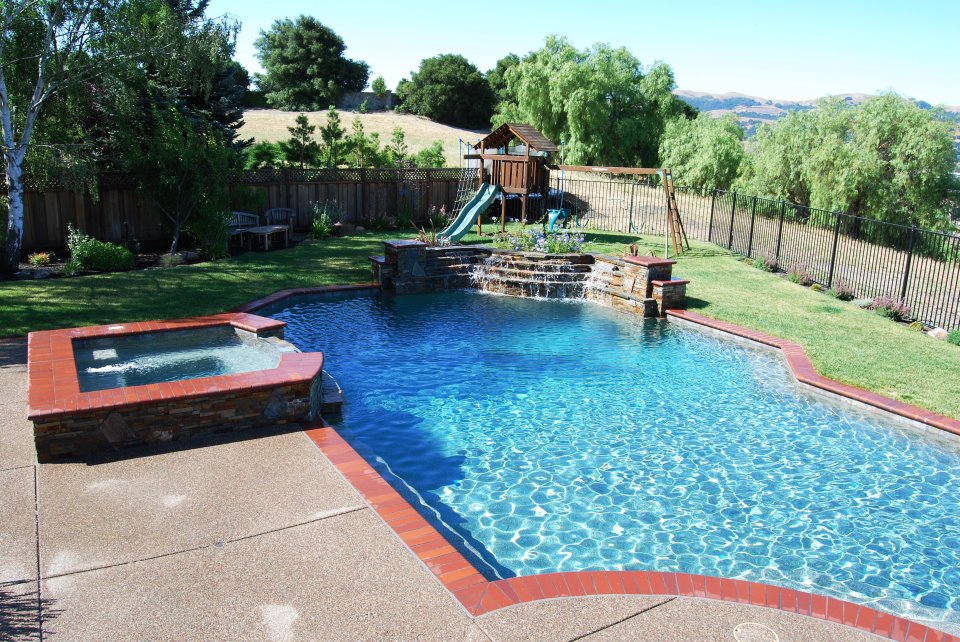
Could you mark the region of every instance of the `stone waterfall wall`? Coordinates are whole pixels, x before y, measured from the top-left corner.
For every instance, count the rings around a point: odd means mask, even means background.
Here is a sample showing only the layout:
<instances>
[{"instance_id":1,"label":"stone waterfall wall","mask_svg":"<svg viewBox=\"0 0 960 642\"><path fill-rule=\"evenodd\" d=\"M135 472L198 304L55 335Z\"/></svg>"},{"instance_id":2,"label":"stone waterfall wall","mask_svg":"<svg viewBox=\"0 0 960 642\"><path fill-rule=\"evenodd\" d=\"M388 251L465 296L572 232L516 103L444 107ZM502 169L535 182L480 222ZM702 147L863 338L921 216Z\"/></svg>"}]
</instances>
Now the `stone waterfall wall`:
<instances>
[{"instance_id":1,"label":"stone waterfall wall","mask_svg":"<svg viewBox=\"0 0 960 642\"><path fill-rule=\"evenodd\" d=\"M374 279L384 291L397 294L412 294L474 287L486 291L517 296L548 298L584 298L607 306L622 308L645 317L663 316L665 310L684 307L686 280L671 280L673 261L652 257L616 257L585 254L547 254L511 251L483 246L431 247L424 242L405 240L384 241L384 255L371 257Z\"/></svg>"}]
</instances>

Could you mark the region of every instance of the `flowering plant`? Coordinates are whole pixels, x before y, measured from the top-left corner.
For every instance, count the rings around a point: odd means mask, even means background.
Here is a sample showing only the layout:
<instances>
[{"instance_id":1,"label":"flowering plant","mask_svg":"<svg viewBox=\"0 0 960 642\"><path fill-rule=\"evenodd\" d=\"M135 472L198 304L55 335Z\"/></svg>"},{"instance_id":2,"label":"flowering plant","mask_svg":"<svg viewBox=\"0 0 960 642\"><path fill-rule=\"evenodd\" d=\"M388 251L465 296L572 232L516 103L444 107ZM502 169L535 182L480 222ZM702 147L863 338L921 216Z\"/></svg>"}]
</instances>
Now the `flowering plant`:
<instances>
[{"instance_id":1,"label":"flowering plant","mask_svg":"<svg viewBox=\"0 0 960 642\"><path fill-rule=\"evenodd\" d=\"M516 233L509 233L505 240L501 242L501 246L517 251L529 251L552 254L575 253L580 251L584 242L584 235L570 230L565 230L546 232L538 228L532 228Z\"/></svg>"}]
</instances>

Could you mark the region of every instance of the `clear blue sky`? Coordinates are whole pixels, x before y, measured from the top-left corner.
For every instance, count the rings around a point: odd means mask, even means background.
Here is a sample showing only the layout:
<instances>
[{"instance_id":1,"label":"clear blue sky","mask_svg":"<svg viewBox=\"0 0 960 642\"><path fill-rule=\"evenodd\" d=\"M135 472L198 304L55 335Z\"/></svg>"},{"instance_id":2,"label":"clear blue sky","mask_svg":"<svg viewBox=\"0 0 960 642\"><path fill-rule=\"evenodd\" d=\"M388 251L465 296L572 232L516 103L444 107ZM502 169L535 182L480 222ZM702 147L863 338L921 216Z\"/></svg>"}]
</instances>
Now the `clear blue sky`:
<instances>
[{"instance_id":1,"label":"clear blue sky","mask_svg":"<svg viewBox=\"0 0 960 642\"><path fill-rule=\"evenodd\" d=\"M404 2L372 0L305 3L288 0L211 0L208 16L233 15L243 23L235 57L251 71L259 71L252 42L275 20L310 13L337 32L347 44L347 56L368 62L373 76L383 75L390 88L417 68L423 58L442 53L460 53L485 72L507 53L524 54L541 46L547 34L565 35L579 48L599 42L626 47L646 65L660 59L673 67L678 88L717 93L732 91L765 97L798 100L838 93L892 91L933 103L960 105L960 0L833 0L709 2L694 0L649 2L567 1Z\"/></svg>"}]
</instances>

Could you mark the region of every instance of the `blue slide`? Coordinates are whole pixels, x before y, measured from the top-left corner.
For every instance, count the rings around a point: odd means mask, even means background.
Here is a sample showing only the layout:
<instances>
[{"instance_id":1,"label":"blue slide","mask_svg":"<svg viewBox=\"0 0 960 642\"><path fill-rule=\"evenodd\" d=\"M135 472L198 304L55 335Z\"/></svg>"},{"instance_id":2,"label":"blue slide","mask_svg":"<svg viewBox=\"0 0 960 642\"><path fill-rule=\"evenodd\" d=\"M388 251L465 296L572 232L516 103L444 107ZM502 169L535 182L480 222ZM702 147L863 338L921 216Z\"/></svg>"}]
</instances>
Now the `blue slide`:
<instances>
[{"instance_id":1,"label":"blue slide","mask_svg":"<svg viewBox=\"0 0 960 642\"><path fill-rule=\"evenodd\" d=\"M438 234L438 238L446 238L452 243L459 241L470 229L474 224L479 216L488 208L500 191L499 186L483 183L476 193L445 229Z\"/></svg>"}]
</instances>

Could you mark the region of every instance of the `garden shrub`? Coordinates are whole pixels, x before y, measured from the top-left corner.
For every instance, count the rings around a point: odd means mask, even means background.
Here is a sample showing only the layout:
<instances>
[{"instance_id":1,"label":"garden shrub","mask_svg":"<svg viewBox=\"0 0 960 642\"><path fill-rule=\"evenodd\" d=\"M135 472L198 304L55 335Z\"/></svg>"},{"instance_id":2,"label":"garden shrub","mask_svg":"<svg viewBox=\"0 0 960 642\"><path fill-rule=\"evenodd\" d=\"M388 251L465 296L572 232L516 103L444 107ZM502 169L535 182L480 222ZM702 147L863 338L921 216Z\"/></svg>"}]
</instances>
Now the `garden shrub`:
<instances>
[{"instance_id":1,"label":"garden shrub","mask_svg":"<svg viewBox=\"0 0 960 642\"><path fill-rule=\"evenodd\" d=\"M883 296L875 297L869 308L873 310L881 316L892 319L896 321L908 321L912 316L912 311L905 301L897 299L885 295Z\"/></svg>"},{"instance_id":2,"label":"garden shrub","mask_svg":"<svg viewBox=\"0 0 960 642\"><path fill-rule=\"evenodd\" d=\"M575 253L580 251L584 242L584 234L566 230L545 232L537 227L516 233L509 233L506 238L497 242L498 246L518 251L529 251L553 254Z\"/></svg>"},{"instance_id":3,"label":"garden shrub","mask_svg":"<svg viewBox=\"0 0 960 642\"><path fill-rule=\"evenodd\" d=\"M322 239L332 235L334 224L340 221L342 213L337 204L333 201L326 201L324 202L314 202L311 206L312 215L310 233L310 237L316 239Z\"/></svg>"},{"instance_id":4,"label":"garden shrub","mask_svg":"<svg viewBox=\"0 0 960 642\"><path fill-rule=\"evenodd\" d=\"M203 211L195 214L185 228L185 232L193 239L200 254L206 258L213 260L227 257L229 254L228 250L229 236L229 214L217 211Z\"/></svg>"},{"instance_id":5,"label":"garden shrub","mask_svg":"<svg viewBox=\"0 0 960 642\"><path fill-rule=\"evenodd\" d=\"M954 329L949 332L947 336L947 342L954 345L960 346L960 329Z\"/></svg>"},{"instance_id":6,"label":"garden shrub","mask_svg":"<svg viewBox=\"0 0 960 642\"><path fill-rule=\"evenodd\" d=\"M843 301L852 301L855 297L855 292L851 286L845 282L840 280L837 280L828 292L832 296Z\"/></svg>"},{"instance_id":7,"label":"garden shrub","mask_svg":"<svg viewBox=\"0 0 960 642\"><path fill-rule=\"evenodd\" d=\"M767 272L774 272L778 269L777 259L772 255L768 254L764 254L753 260L753 266Z\"/></svg>"},{"instance_id":8,"label":"garden shrub","mask_svg":"<svg viewBox=\"0 0 960 642\"><path fill-rule=\"evenodd\" d=\"M49 266L53 261L53 254L46 252L37 252L28 256L27 261L31 266L39 268Z\"/></svg>"},{"instance_id":9,"label":"garden shrub","mask_svg":"<svg viewBox=\"0 0 960 642\"><path fill-rule=\"evenodd\" d=\"M135 262L133 254L123 246L95 239L68 224L67 246L71 256L65 267L65 273L74 274L82 270L99 271L107 272L128 270L133 268Z\"/></svg>"},{"instance_id":10,"label":"garden shrub","mask_svg":"<svg viewBox=\"0 0 960 642\"><path fill-rule=\"evenodd\" d=\"M814 281L814 280L806 264L804 263L799 263L789 268L787 272L787 279L792 282L804 286L810 286Z\"/></svg>"}]
</instances>

